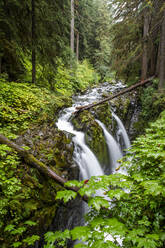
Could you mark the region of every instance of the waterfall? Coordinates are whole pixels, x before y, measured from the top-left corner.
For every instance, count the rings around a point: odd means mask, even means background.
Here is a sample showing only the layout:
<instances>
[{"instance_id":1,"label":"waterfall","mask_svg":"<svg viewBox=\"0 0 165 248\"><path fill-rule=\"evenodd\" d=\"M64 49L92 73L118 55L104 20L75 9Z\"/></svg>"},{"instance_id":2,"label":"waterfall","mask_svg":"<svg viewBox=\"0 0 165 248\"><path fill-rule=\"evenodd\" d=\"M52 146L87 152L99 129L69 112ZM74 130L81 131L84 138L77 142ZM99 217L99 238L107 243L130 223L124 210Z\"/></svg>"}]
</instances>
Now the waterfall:
<instances>
[{"instance_id":1,"label":"waterfall","mask_svg":"<svg viewBox=\"0 0 165 248\"><path fill-rule=\"evenodd\" d=\"M59 118L57 124L56 122L57 127L61 130L66 131L74 135L73 140L75 146L74 153L74 159L76 163L79 166L80 170L80 175L82 180L87 179L88 179L92 176L96 176L103 175L104 173L96 157L93 153L85 143L85 134L82 132L74 130L74 129L73 125L69 122L69 119L73 110L73 108L68 108L65 114L60 117L62 118Z\"/></svg>"},{"instance_id":2,"label":"waterfall","mask_svg":"<svg viewBox=\"0 0 165 248\"><path fill-rule=\"evenodd\" d=\"M105 126L101 121L97 120L97 122L101 127L103 130L106 141L108 148L111 164L112 174L119 165L120 164L116 161L120 159L121 159L123 155L122 154L122 153L118 144L113 137L107 130Z\"/></svg>"},{"instance_id":3,"label":"waterfall","mask_svg":"<svg viewBox=\"0 0 165 248\"><path fill-rule=\"evenodd\" d=\"M113 118L116 120L118 127L117 135L118 141L118 142L120 141L120 137L121 137L124 144L124 149L128 149L131 145L128 135L125 128L123 124L117 115L113 112L112 113Z\"/></svg>"},{"instance_id":4,"label":"waterfall","mask_svg":"<svg viewBox=\"0 0 165 248\"><path fill-rule=\"evenodd\" d=\"M89 104L96 100L101 99L102 94L105 92L112 92L119 87L124 87L120 84L114 86L108 85L110 84L105 84L105 86L100 87L87 91L85 95L75 96L73 99L75 102L72 107L65 109L61 114L56 124L59 129L63 131L67 132L73 135L72 140L74 144L74 154L73 158L75 162L79 167L80 171L80 180L84 180L88 179L92 176L104 175L104 172L97 158L91 150L85 143L85 132L75 130L74 127L70 121L71 114L76 110L76 106L84 105ZM100 120L96 120L98 124L99 124L103 131L107 146L110 159L110 163L109 165L111 173L116 173L116 169L119 167L118 172L126 174L119 166L118 160L122 158L123 154L119 140L122 138L124 145L125 150L130 147L130 142L128 136L124 127L120 119L113 112L113 116L116 121L118 126L118 130L117 134L118 140L116 141L114 137L109 133L105 126ZM82 213L86 213L88 210L86 203L81 203L81 215L79 212L80 225L84 225L84 221L81 219ZM100 190L95 194L105 197L104 193ZM74 218L70 218L70 222L73 222L75 225L75 216L72 212ZM78 215L78 210L75 209L75 210ZM109 235L109 240L112 240Z\"/></svg>"},{"instance_id":5,"label":"waterfall","mask_svg":"<svg viewBox=\"0 0 165 248\"><path fill-rule=\"evenodd\" d=\"M84 104L89 104L95 100L100 99L102 94L109 91L113 92L117 87L123 87L120 82L117 86L110 86L108 83L101 87L95 88L86 92L87 94L74 97L75 102L72 107L65 109L64 111L58 120L56 124L59 129L70 133L74 135L73 140L75 148L74 151L74 159L75 163L79 166L80 172L80 179L85 180L83 179L88 179L92 176L96 176L105 174L98 161L98 160L94 154L86 144L85 141L85 133L75 130L72 124L69 119L77 106ZM123 149L128 149L130 146L130 141L124 126L120 119L116 114L112 112L112 117L117 121L118 130L116 134L117 138L117 142L114 138L108 131L103 123L99 120L97 120L98 124L100 125L103 130L108 149L109 153L110 161L110 165L112 173L114 173L116 168L119 166L118 160L122 158L123 154ZM121 170L118 172L122 172Z\"/></svg>"}]
</instances>

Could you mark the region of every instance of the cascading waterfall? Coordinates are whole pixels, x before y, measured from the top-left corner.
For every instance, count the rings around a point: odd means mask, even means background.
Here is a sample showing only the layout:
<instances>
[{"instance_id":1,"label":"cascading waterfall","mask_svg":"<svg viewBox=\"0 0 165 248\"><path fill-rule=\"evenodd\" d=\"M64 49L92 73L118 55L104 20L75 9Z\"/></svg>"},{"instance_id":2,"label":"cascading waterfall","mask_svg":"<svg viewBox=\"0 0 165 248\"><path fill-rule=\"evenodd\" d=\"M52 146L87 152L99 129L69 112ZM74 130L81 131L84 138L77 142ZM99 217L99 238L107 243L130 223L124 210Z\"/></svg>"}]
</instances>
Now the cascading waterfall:
<instances>
[{"instance_id":1,"label":"cascading waterfall","mask_svg":"<svg viewBox=\"0 0 165 248\"><path fill-rule=\"evenodd\" d=\"M122 158L123 154L122 156L122 151L120 149L119 145L113 137L107 130L105 126L101 121L97 120L97 122L101 127L103 130L105 138L108 148L111 164L111 169L113 174L115 170L119 165L119 163L117 161Z\"/></svg>"},{"instance_id":2,"label":"cascading waterfall","mask_svg":"<svg viewBox=\"0 0 165 248\"><path fill-rule=\"evenodd\" d=\"M112 115L113 117L116 121L118 125L118 129L117 133L118 143L120 140L121 137L124 144L124 149L128 149L131 145L128 135L125 128L123 124L117 115L113 112L112 111Z\"/></svg>"},{"instance_id":3,"label":"cascading waterfall","mask_svg":"<svg viewBox=\"0 0 165 248\"><path fill-rule=\"evenodd\" d=\"M113 92L119 88L125 87L119 82L118 84L114 85L110 85L106 83L100 87L90 90L84 95L77 96L73 98L76 101L72 107L66 109L62 114L58 120L56 124L59 129L70 133L74 135L73 140L75 146L74 155L74 160L78 165L80 169L80 179L85 180L83 179L88 179L92 176L96 176L105 174L95 155L94 154L85 143L85 133L75 130L72 124L69 120L72 114L75 110L76 106L84 105L92 103L96 98L97 100L101 99L103 92ZM110 165L113 173L118 166L118 161L123 155L119 144L107 130L105 126L101 121L97 120L98 124L100 125L103 130L106 141L108 147L111 164ZM124 148L126 149L130 146L130 142L128 136L124 127L120 119L112 112L114 118L115 118L119 128L118 129L122 136L125 146Z\"/></svg>"},{"instance_id":4,"label":"cascading waterfall","mask_svg":"<svg viewBox=\"0 0 165 248\"><path fill-rule=\"evenodd\" d=\"M93 89L94 90L89 91L83 96L74 97L75 103L72 107L65 109L58 120L56 124L59 129L67 132L73 135L73 140L75 148L74 149L74 159L75 163L79 166L80 172L80 180L88 179L92 176L104 175L104 172L98 160L94 154L86 144L85 141L85 133L75 130L71 122L70 123L70 118L72 114L75 110L76 106L84 105L92 103L93 101L101 99L102 92L114 92L117 88L121 88L124 86L120 83L112 87L111 85L105 84L102 87ZM123 154L122 147L119 143L120 139L116 141L114 137L109 133L105 126L100 120L96 120L98 124L99 124L103 131L106 142L108 149L110 160L109 166L111 167L111 172L114 173L116 168L119 167L119 163L117 161L122 158ZM112 113L113 116L116 121L118 126L118 130L117 137L121 136L124 144L124 149L130 148L130 142L128 136L124 127L121 121L116 114ZM126 172L119 168L119 172L125 174ZM83 212L88 210L85 205L83 208ZM103 195L102 192L98 192L98 194ZM82 220L80 224L83 224Z\"/></svg>"},{"instance_id":5,"label":"cascading waterfall","mask_svg":"<svg viewBox=\"0 0 165 248\"><path fill-rule=\"evenodd\" d=\"M65 114L60 118L56 124L59 129L65 131L66 131L74 135L73 140L73 141L75 145L74 155L74 159L76 163L79 166L80 170L80 177L82 180L87 179L88 179L92 176L96 176L103 175L104 173L96 157L93 153L85 143L85 134L82 132L74 130L74 129L73 125L69 122L69 119L73 110L73 108L69 108Z\"/></svg>"}]
</instances>

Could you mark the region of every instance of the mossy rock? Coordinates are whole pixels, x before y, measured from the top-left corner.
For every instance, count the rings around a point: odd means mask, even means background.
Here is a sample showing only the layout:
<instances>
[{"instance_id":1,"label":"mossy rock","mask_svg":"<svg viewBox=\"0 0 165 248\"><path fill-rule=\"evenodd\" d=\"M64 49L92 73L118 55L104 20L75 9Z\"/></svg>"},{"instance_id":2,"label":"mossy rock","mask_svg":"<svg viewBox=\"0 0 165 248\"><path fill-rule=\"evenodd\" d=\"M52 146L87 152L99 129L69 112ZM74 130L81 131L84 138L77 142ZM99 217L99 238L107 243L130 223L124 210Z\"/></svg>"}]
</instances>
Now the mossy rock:
<instances>
[{"instance_id":1,"label":"mossy rock","mask_svg":"<svg viewBox=\"0 0 165 248\"><path fill-rule=\"evenodd\" d=\"M129 108L131 107L131 103L130 96L128 95L124 95L126 96L119 97L113 100L112 102L112 106L116 113L123 122L124 122L127 117L127 116L129 113Z\"/></svg>"},{"instance_id":2,"label":"mossy rock","mask_svg":"<svg viewBox=\"0 0 165 248\"><path fill-rule=\"evenodd\" d=\"M37 225L33 227L28 227L26 232L21 235L21 239L34 234L40 235L44 230L46 231L54 218L58 204L56 200L56 194L62 187L57 184L54 180L43 175L36 169L30 167L24 163L18 158L17 166L15 169L16 180L18 181L19 188L11 198L10 196L10 201L5 203L5 198L4 200L5 206L3 214L0 222L3 223L0 227L0 231L3 236L3 240L0 240L0 245L6 245L3 247L10 247L15 241L15 236L10 234L10 232L4 232L5 226L13 224L16 228L25 227L24 221L31 220L37 223ZM73 144L69 136L56 128L55 125L50 125L44 124L41 126L37 125L30 129L15 141L19 145L27 146L31 149L29 151L39 160L54 170L59 176L64 176L63 172L65 172L65 177L68 178L71 173L73 162L72 158L73 152ZM11 171L8 171L10 177ZM22 244L23 248L27 246ZM13 186L17 188L17 185Z\"/></svg>"},{"instance_id":3,"label":"mossy rock","mask_svg":"<svg viewBox=\"0 0 165 248\"><path fill-rule=\"evenodd\" d=\"M72 159L74 147L70 136L59 130L54 125L50 126L46 124L47 125L37 126L33 127L33 130L30 130L21 137L18 139L20 144L25 144L31 148L31 151L35 157L36 157L41 161L46 164L46 165L51 166L55 169L63 171L63 168L68 169L73 165L73 161Z\"/></svg>"},{"instance_id":4,"label":"mossy rock","mask_svg":"<svg viewBox=\"0 0 165 248\"><path fill-rule=\"evenodd\" d=\"M112 115L109 103L107 102L104 103L93 108L95 109L91 110L94 111L95 118L101 121L109 130L110 132L112 129Z\"/></svg>"},{"instance_id":5,"label":"mossy rock","mask_svg":"<svg viewBox=\"0 0 165 248\"><path fill-rule=\"evenodd\" d=\"M109 164L109 160L107 147L103 131L102 129L96 121L94 116L88 111L83 111L76 117L72 120L72 122L74 126L77 130L85 132L85 142L94 153L101 164L103 166L105 166Z\"/></svg>"},{"instance_id":6,"label":"mossy rock","mask_svg":"<svg viewBox=\"0 0 165 248\"><path fill-rule=\"evenodd\" d=\"M70 173L73 162L72 158L73 150L73 144L70 137L58 130L55 126L55 118L57 118L59 110L63 108L71 105L72 101L71 97L63 96L58 96L44 88L40 89L36 86L29 84L6 82L1 82L0 87L0 102L2 102L0 109L0 128L2 133L9 138L14 140L19 146L29 147L29 152L33 154L36 158L54 170L59 175L67 177ZM43 233L43 229L46 230L54 218L58 205L56 198L57 193L62 187L57 184L54 180L43 175L36 169L32 168L23 161L12 149L8 150L4 145L0 145L1 178L4 175L4 180L1 180L0 189L0 231L1 235L0 240L0 247L6 248L10 247L14 247L14 242L22 242L23 239L34 234L39 235ZM34 226L27 226L24 221L32 221L37 224ZM15 234L10 231L5 230L6 226L14 228ZM23 233L15 231L20 228L24 228ZM20 247L24 248L28 246L23 242Z\"/></svg>"}]
</instances>

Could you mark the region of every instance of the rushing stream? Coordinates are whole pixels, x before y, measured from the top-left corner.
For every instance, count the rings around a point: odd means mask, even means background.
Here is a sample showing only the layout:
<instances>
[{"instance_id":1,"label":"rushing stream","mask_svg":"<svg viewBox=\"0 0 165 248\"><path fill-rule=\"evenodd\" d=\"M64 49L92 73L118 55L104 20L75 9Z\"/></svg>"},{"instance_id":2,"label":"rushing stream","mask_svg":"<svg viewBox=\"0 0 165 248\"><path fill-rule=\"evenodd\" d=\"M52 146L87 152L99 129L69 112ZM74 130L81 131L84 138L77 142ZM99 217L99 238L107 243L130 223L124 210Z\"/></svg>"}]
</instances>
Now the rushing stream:
<instances>
[{"instance_id":1,"label":"rushing stream","mask_svg":"<svg viewBox=\"0 0 165 248\"><path fill-rule=\"evenodd\" d=\"M79 167L80 172L79 179L82 180L88 179L92 176L97 176L106 174L105 172L94 153L92 151L85 142L85 133L81 131L77 131L74 127L70 120L73 112L76 110L76 106L79 106L89 104L95 101L102 99L102 94L109 92L113 92L124 87L121 83L114 85L110 85L106 83L100 87L89 90L83 95L73 97L74 103L70 108L63 110L56 124L59 129L67 132L73 135L72 140L74 144L74 158L73 158L75 162ZM119 163L117 161L122 157L124 153L124 149L130 148L130 143L129 138L123 124L119 118L115 113L111 113L117 125L117 129L115 137L113 137L106 127L100 120L96 120L96 121L102 129L103 131L108 150L109 160L109 170L111 173L115 173L116 168L119 167ZM68 223L75 222L75 215L70 213ZM81 212L79 218L82 219L82 213L88 209L84 206L80 206L82 207ZM119 170L120 173L126 173L120 169ZM83 224L83 220L80 220L79 224ZM72 227L67 225L66 229Z\"/></svg>"},{"instance_id":2,"label":"rushing stream","mask_svg":"<svg viewBox=\"0 0 165 248\"><path fill-rule=\"evenodd\" d=\"M114 85L110 85L105 83L101 87L95 88L86 92L86 94L74 97L74 102L73 106L64 110L58 120L56 124L59 129L67 132L73 134L73 140L75 148L74 151L74 159L75 163L79 166L80 172L80 179L85 180L83 179L88 179L92 176L96 176L105 174L98 160L94 154L86 144L85 141L85 135L83 132L75 130L70 120L71 115L75 110L76 106L84 105L92 103L94 101L101 99L103 93L113 92L117 89L125 87L120 83ZM126 149L130 147L130 143L129 138L123 124L119 118L114 112L112 114L117 123L118 127L117 134L117 140L109 133L105 126L100 120L96 120L97 122L103 130L108 149L109 153L110 161L109 167L110 167L113 174L118 166L118 161L123 155L123 149Z\"/></svg>"}]
</instances>

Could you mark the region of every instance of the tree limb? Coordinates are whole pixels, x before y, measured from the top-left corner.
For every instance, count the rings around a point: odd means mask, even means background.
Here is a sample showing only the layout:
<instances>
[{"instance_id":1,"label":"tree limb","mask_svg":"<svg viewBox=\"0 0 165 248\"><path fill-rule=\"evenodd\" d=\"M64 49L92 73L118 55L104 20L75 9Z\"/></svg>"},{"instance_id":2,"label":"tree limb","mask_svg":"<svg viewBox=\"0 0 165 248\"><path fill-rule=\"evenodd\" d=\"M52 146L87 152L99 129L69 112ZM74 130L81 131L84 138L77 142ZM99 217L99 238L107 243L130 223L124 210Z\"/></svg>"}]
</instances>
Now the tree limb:
<instances>
[{"instance_id":1,"label":"tree limb","mask_svg":"<svg viewBox=\"0 0 165 248\"><path fill-rule=\"evenodd\" d=\"M66 187L65 184L68 181L58 175L51 169L46 165L37 159L31 154L26 150L22 148L15 143L10 140L4 136L5 135L0 134L0 144L4 144L15 150L18 154L18 155L22 157L27 164L34 167L38 169L38 171L45 175L54 180L59 184L65 188L71 190L75 192L78 192L79 188L77 187ZM82 199L87 202L88 201L88 197L87 196L83 196Z\"/></svg>"},{"instance_id":2,"label":"tree limb","mask_svg":"<svg viewBox=\"0 0 165 248\"><path fill-rule=\"evenodd\" d=\"M99 102L83 106L79 106L75 108L78 110L73 113L74 114L79 114L81 111L90 109L91 108L104 103L107 101L109 101L117 97L133 90L137 88L138 87L142 86L153 80L155 76L153 76L149 78L136 84L129 87L130 88L125 88L125 89L119 92L112 96L108 97L103 100L99 101Z\"/></svg>"}]
</instances>

